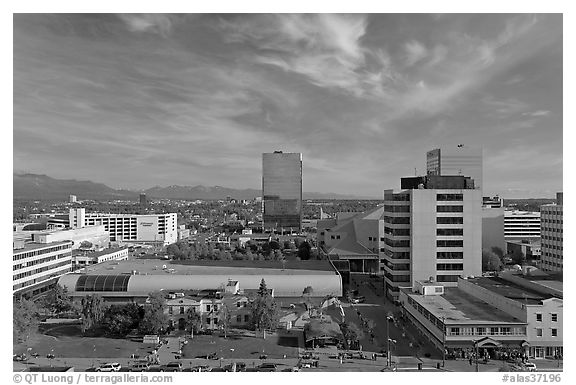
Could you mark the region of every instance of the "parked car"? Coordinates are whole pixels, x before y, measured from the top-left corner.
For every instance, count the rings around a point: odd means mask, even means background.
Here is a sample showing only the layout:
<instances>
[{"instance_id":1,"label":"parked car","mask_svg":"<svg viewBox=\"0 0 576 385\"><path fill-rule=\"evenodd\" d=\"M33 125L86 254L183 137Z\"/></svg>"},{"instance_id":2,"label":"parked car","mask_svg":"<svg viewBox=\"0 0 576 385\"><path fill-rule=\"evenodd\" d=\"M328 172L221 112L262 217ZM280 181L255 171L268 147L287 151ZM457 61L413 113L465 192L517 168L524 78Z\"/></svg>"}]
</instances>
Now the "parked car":
<instances>
[{"instance_id":1,"label":"parked car","mask_svg":"<svg viewBox=\"0 0 576 385\"><path fill-rule=\"evenodd\" d=\"M150 370L150 366L147 362L143 362L141 363L136 363L130 367L129 371L134 372L146 372Z\"/></svg>"},{"instance_id":2,"label":"parked car","mask_svg":"<svg viewBox=\"0 0 576 385\"><path fill-rule=\"evenodd\" d=\"M181 372L182 370L182 363L178 362L170 362L168 363L162 367L163 371L170 372Z\"/></svg>"},{"instance_id":3,"label":"parked car","mask_svg":"<svg viewBox=\"0 0 576 385\"><path fill-rule=\"evenodd\" d=\"M97 368L96 369L97 372L116 372L120 371L121 367L122 366L118 363L108 363L102 365Z\"/></svg>"},{"instance_id":4,"label":"parked car","mask_svg":"<svg viewBox=\"0 0 576 385\"><path fill-rule=\"evenodd\" d=\"M16 361L25 361L29 358L27 358L26 354L22 353L23 354L17 354L13 356L13 360Z\"/></svg>"},{"instance_id":5,"label":"parked car","mask_svg":"<svg viewBox=\"0 0 576 385\"><path fill-rule=\"evenodd\" d=\"M53 354L48 354L47 353L46 358L50 359L54 359L55 357L55 355Z\"/></svg>"},{"instance_id":6,"label":"parked car","mask_svg":"<svg viewBox=\"0 0 576 385\"><path fill-rule=\"evenodd\" d=\"M301 358L307 360L318 360L319 358L319 356L312 354L314 353L308 352L306 352L302 354Z\"/></svg>"},{"instance_id":7,"label":"parked car","mask_svg":"<svg viewBox=\"0 0 576 385\"><path fill-rule=\"evenodd\" d=\"M526 362L522 364L523 369L526 371L530 371L532 372L537 370L537 368L535 364L531 362Z\"/></svg>"},{"instance_id":8,"label":"parked car","mask_svg":"<svg viewBox=\"0 0 576 385\"><path fill-rule=\"evenodd\" d=\"M209 370L211 372L226 372L228 371L224 368L216 367Z\"/></svg>"},{"instance_id":9,"label":"parked car","mask_svg":"<svg viewBox=\"0 0 576 385\"><path fill-rule=\"evenodd\" d=\"M207 365L197 365L199 366L195 366L190 370L193 372L203 372L210 371L210 367Z\"/></svg>"},{"instance_id":10,"label":"parked car","mask_svg":"<svg viewBox=\"0 0 576 385\"><path fill-rule=\"evenodd\" d=\"M262 364L258 366L258 371L261 372L276 372L277 370L277 365L273 363L262 363Z\"/></svg>"},{"instance_id":11,"label":"parked car","mask_svg":"<svg viewBox=\"0 0 576 385\"><path fill-rule=\"evenodd\" d=\"M365 297L361 296L357 297L352 298L352 303L358 304L359 303L364 303L365 301Z\"/></svg>"}]
</instances>

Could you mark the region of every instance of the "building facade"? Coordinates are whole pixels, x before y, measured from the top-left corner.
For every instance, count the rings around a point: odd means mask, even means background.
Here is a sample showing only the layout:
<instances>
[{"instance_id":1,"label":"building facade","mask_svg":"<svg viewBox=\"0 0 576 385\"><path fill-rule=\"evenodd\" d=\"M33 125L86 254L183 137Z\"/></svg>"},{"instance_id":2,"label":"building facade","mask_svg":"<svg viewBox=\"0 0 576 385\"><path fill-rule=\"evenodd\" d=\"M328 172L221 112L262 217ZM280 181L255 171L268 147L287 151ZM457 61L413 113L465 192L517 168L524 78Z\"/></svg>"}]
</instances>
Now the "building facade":
<instances>
[{"instance_id":1,"label":"building facade","mask_svg":"<svg viewBox=\"0 0 576 385\"><path fill-rule=\"evenodd\" d=\"M416 281L434 280L446 286L456 286L459 276L481 275L482 225L481 213L482 199L481 190L465 187L474 185L465 177L426 176L428 177L402 178L402 185L405 190L395 193L391 190L386 190L384 197L384 229L382 249L384 251L385 281L388 296L396 298L400 287L412 287Z\"/></svg>"},{"instance_id":2,"label":"building facade","mask_svg":"<svg viewBox=\"0 0 576 385\"><path fill-rule=\"evenodd\" d=\"M17 242L14 243L13 258L13 295L33 296L45 291L54 283L57 278L71 271L72 267L72 248L73 242L69 241L64 241L45 244Z\"/></svg>"},{"instance_id":3,"label":"building facade","mask_svg":"<svg viewBox=\"0 0 576 385\"><path fill-rule=\"evenodd\" d=\"M541 268L546 271L559 272L563 272L563 193L557 193L557 203L541 206Z\"/></svg>"},{"instance_id":4,"label":"building facade","mask_svg":"<svg viewBox=\"0 0 576 385\"><path fill-rule=\"evenodd\" d=\"M263 193L263 225L265 229L295 229L300 230L302 219L302 153L291 153L275 152L273 153L263 153L263 159L262 189Z\"/></svg>"},{"instance_id":5,"label":"building facade","mask_svg":"<svg viewBox=\"0 0 576 385\"><path fill-rule=\"evenodd\" d=\"M426 167L427 171L427 175L456 175L469 176L474 180L476 189L483 189L483 161L482 148L462 145L454 147L444 147L432 150L427 152L427 162Z\"/></svg>"},{"instance_id":6,"label":"building facade","mask_svg":"<svg viewBox=\"0 0 576 385\"><path fill-rule=\"evenodd\" d=\"M72 259L73 268L75 269L82 268L111 260L119 261L128 259L128 247L123 247L121 248L112 248L106 249L99 251L77 251L73 252Z\"/></svg>"},{"instance_id":7,"label":"building facade","mask_svg":"<svg viewBox=\"0 0 576 385\"><path fill-rule=\"evenodd\" d=\"M537 239L539 239L541 235L541 212L532 212L516 210L505 210L504 215L504 236L506 240Z\"/></svg>"},{"instance_id":8,"label":"building facade","mask_svg":"<svg viewBox=\"0 0 576 385\"><path fill-rule=\"evenodd\" d=\"M92 248L97 249L108 247L110 242L110 235L103 225L93 225L80 228L71 229L53 230L41 231L34 233L32 237L34 242L41 243L49 243L69 240L73 242L72 250L79 249L83 242L90 242Z\"/></svg>"},{"instance_id":9,"label":"building facade","mask_svg":"<svg viewBox=\"0 0 576 385\"><path fill-rule=\"evenodd\" d=\"M82 228L88 226L103 225L106 231L110 233L110 242L135 242L167 245L177 241L177 213L143 215L121 214L86 213L85 208L78 208L76 209L70 209L69 218L69 226L72 228Z\"/></svg>"}]
</instances>

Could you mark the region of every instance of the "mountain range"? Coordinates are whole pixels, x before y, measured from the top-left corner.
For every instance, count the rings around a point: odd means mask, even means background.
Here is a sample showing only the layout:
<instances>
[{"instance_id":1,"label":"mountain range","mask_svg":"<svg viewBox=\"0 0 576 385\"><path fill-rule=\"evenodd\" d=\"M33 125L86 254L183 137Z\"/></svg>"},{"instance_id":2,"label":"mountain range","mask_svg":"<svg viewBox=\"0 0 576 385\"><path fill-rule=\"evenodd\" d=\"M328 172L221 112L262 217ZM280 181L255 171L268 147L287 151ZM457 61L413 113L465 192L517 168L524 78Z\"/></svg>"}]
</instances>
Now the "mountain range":
<instances>
[{"instance_id":1,"label":"mountain range","mask_svg":"<svg viewBox=\"0 0 576 385\"><path fill-rule=\"evenodd\" d=\"M261 189L237 189L219 186L208 187L203 185L189 186L172 185L165 187L156 186L145 190L114 189L104 184L90 181L68 180L57 179L44 175L25 173L13 173L13 198L24 200L67 200L70 194L76 195L79 200L87 199L102 200L137 200L140 193L146 193L147 197L154 198L192 200L218 200L230 197L237 199L252 199L262 195ZM332 193L303 192L303 199L375 199L372 197L365 197Z\"/></svg>"}]
</instances>

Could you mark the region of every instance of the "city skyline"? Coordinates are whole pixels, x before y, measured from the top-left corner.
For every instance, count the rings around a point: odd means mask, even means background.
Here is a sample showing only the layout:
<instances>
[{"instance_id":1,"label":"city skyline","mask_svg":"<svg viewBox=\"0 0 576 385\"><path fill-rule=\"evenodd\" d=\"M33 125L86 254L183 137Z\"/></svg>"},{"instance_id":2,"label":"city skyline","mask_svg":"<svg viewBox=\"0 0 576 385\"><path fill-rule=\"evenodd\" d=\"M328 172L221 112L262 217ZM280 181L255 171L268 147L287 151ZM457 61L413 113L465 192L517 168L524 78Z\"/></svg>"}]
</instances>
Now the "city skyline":
<instances>
[{"instance_id":1,"label":"city skyline","mask_svg":"<svg viewBox=\"0 0 576 385\"><path fill-rule=\"evenodd\" d=\"M303 190L380 197L384 189L397 188L399 177L426 173L426 151L462 143L484 148L484 195L499 194L506 198L554 197L562 189L562 16L557 14L453 14L439 15L417 14L313 14L103 15L15 14L14 19L14 171L27 171L64 179L88 179L117 188L145 188L157 185L219 185L236 188L259 188L261 176L261 153L278 150L303 153Z\"/></svg>"}]
</instances>

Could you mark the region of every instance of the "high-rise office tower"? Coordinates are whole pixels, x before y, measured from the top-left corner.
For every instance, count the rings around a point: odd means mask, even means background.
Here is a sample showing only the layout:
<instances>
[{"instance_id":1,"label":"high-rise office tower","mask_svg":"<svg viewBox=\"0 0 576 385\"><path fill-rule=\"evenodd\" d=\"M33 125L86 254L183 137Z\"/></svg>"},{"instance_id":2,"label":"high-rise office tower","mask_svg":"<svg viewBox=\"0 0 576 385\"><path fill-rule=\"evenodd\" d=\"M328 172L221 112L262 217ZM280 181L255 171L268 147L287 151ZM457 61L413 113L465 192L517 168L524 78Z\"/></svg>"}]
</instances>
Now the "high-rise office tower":
<instances>
[{"instance_id":1,"label":"high-rise office tower","mask_svg":"<svg viewBox=\"0 0 576 385\"><path fill-rule=\"evenodd\" d=\"M300 230L302 217L302 153L284 153L280 151L272 153L264 153L262 158L263 162L262 186L263 194L263 223L265 229L290 230Z\"/></svg>"},{"instance_id":2,"label":"high-rise office tower","mask_svg":"<svg viewBox=\"0 0 576 385\"><path fill-rule=\"evenodd\" d=\"M140 205L141 206L145 207L147 204L147 198L145 193L140 193L139 199Z\"/></svg>"},{"instance_id":3,"label":"high-rise office tower","mask_svg":"<svg viewBox=\"0 0 576 385\"><path fill-rule=\"evenodd\" d=\"M460 144L454 147L444 147L432 150L427 152L427 175L457 175L468 176L472 178L476 189L483 190L483 156L481 147L471 147Z\"/></svg>"},{"instance_id":4,"label":"high-rise office tower","mask_svg":"<svg viewBox=\"0 0 576 385\"><path fill-rule=\"evenodd\" d=\"M76 203L77 201L77 196L75 195L69 195L69 203Z\"/></svg>"},{"instance_id":5,"label":"high-rise office tower","mask_svg":"<svg viewBox=\"0 0 576 385\"><path fill-rule=\"evenodd\" d=\"M541 206L541 268L546 271L559 272L563 272L563 193L559 192L557 196L556 204L549 204Z\"/></svg>"},{"instance_id":6,"label":"high-rise office tower","mask_svg":"<svg viewBox=\"0 0 576 385\"><path fill-rule=\"evenodd\" d=\"M384 232L380 246L384 254L385 282L388 296L397 297L399 287L412 286L418 281L431 279L446 286L456 286L459 276L481 275L482 225L482 196L468 176L442 176L430 175L419 177L401 178L401 191L396 193L391 190L384 191Z\"/></svg>"}]
</instances>

